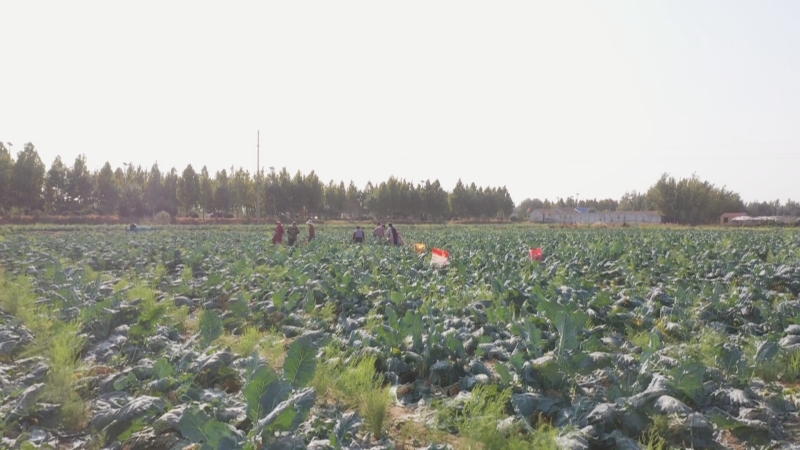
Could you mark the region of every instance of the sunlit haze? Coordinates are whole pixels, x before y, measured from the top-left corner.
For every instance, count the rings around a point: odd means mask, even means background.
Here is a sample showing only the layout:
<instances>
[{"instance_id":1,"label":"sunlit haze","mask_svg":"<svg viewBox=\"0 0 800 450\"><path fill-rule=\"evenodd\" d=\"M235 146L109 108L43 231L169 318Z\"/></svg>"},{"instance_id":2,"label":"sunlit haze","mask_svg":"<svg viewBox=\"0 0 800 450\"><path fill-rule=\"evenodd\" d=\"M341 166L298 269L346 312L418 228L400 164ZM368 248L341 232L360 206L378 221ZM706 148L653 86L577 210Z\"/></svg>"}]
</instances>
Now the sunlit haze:
<instances>
[{"instance_id":1,"label":"sunlit haze","mask_svg":"<svg viewBox=\"0 0 800 450\"><path fill-rule=\"evenodd\" d=\"M392 175L416 182L438 178L449 191L459 178L483 186L506 186L517 203L527 197L550 198L575 196L619 199L627 190L645 191L665 171L677 177L697 176L740 193L745 201L800 198L800 1L717 1L598 1L275 2L3 2L0 6L0 56L0 140L11 143L14 156L26 142L33 142L47 168L58 154L68 166L82 152L93 170L108 160L115 169L127 161L148 168L156 161L161 169L207 166L211 172L239 165L256 172L256 132L261 131L261 167L316 172L323 181L383 181Z\"/></svg>"}]
</instances>

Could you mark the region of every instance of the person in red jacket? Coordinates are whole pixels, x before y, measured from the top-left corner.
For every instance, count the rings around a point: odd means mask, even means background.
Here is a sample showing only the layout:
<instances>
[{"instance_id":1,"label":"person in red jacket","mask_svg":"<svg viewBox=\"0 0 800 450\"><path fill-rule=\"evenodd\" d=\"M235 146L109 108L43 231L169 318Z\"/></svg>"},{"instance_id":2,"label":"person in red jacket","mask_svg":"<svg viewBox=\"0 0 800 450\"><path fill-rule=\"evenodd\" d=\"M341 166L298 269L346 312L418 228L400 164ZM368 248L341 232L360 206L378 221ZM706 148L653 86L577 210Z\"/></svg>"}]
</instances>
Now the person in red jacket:
<instances>
[{"instance_id":1,"label":"person in red jacket","mask_svg":"<svg viewBox=\"0 0 800 450\"><path fill-rule=\"evenodd\" d=\"M284 230L280 221L276 221L276 227L272 241L273 244L281 244L283 239Z\"/></svg>"}]
</instances>

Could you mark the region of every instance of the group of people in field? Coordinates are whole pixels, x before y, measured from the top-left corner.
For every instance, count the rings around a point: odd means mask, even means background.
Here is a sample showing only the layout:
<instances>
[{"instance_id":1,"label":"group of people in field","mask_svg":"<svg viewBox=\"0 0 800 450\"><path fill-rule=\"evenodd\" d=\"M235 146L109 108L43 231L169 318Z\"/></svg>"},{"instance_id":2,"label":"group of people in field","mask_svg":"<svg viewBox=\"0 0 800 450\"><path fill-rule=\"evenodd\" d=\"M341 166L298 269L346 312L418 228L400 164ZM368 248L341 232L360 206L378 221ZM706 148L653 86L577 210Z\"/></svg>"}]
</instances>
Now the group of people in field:
<instances>
[{"instance_id":1,"label":"group of people in field","mask_svg":"<svg viewBox=\"0 0 800 450\"><path fill-rule=\"evenodd\" d=\"M388 225L378 222L376 227L373 231L373 236L380 239L385 239L390 245L400 246L405 245L402 236L398 230L390 222ZM287 244L290 246L295 246L300 232L296 222L292 222L291 226L285 229L280 221L276 221L276 228L272 240L272 244L282 244L284 234L287 234ZM358 225L352 237L352 242L358 244L362 243L366 241L366 232ZM306 222L308 226L308 243L316 238L316 229L311 219Z\"/></svg>"},{"instance_id":2,"label":"group of people in field","mask_svg":"<svg viewBox=\"0 0 800 450\"><path fill-rule=\"evenodd\" d=\"M292 224L289 228L285 230L280 221L277 221L275 230L272 241L273 244L283 244L283 238L284 232L287 236L287 244L290 246L294 246L300 233L300 229L298 227L296 222L292 222ZM315 239L316 235L315 227L311 219L306 222L308 226L308 243Z\"/></svg>"},{"instance_id":3,"label":"group of people in field","mask_svg":"<svg viewBox=\"0 0 800 450\"><path fill-rule=\"evenodd\" d=\"M394 227L392 223L388 223L388 229L386 224L382 224L378 222L376 227L373 231L373 236L380 239L387 239L388 243L394 245L398 246L405 245L401 235L398 230ZM353 243L363 243L365 240L365 231L359 226L357 226L352 238Z\"/></svg>"}]
</instances>

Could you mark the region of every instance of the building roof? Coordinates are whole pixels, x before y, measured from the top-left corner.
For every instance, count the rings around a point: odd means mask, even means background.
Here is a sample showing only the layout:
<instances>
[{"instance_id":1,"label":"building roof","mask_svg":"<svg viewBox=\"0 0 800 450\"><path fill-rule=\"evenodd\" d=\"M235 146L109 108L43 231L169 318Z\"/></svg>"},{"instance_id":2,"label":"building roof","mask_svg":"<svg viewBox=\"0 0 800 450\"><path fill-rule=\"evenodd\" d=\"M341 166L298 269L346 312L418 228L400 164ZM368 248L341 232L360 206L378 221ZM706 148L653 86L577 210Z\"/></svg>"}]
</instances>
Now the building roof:
<instances>
[{"instance_id":1,"label":"building roof","mask_svg":"<svg viewBox=\"0 0 800 450\"><path fill-rule=\"evenodd\" d=\"M581 212L575 210L577 208L565 207L558 207L560 208L542 209L535 209L531 211L531 215L535 212L539 212L543 214L577 214ZM606 212L599 212L595 214L641 214L653 216L662 216L658 211L608 211Z\"/></svg>"},{"instance_id":2,"label":"building roof","mask_svg":"<svg viewBox=\"0 0 800 450\"><path fill-rule=\"evenodd\" d=\"M746 216L750 216L745 212L741 212L737 213L723 213L721 216L721 218L732 218Z\"/></svg>"}]
</instances>

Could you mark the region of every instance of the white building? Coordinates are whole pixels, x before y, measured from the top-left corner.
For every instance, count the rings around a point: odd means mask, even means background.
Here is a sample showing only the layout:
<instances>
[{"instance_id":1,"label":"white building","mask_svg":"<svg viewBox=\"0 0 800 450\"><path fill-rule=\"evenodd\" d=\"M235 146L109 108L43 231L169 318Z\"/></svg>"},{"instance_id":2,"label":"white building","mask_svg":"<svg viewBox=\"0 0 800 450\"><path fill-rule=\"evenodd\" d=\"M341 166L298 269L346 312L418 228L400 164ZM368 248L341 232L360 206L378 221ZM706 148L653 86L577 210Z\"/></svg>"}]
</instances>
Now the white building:
<instances>
[{"instance_id":1,"label":"white building","mask_svg":"<svg viewBox=\"0 0 800 450\"><path fill-rule=\"evenodd\" d=\"M600 213L596 212L581 212L571 208L557 208L555 209L537 209L532 211L530 215L530 221L540 223L583 224L589 224L601 222L612 224L658 224L662 223L662 217L658 212L652 211L626 211L604 212Z\"/></svg>"}]
</instances>

